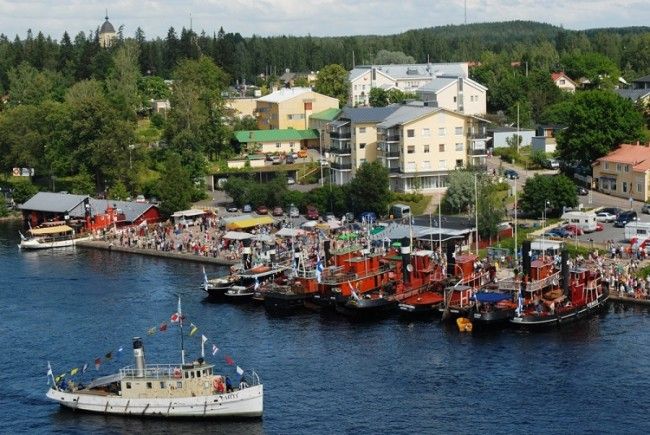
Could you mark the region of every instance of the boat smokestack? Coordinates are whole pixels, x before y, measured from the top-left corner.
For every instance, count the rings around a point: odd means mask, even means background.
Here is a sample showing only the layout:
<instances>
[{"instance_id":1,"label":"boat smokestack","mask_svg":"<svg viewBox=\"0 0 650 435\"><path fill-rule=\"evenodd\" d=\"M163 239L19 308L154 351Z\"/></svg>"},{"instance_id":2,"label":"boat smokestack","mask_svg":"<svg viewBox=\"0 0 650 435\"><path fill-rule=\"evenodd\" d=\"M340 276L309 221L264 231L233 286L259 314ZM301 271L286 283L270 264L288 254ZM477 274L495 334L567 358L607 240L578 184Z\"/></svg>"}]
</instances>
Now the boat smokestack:
<instances>
[{"instance_id":1,"label":"boat smokestack","mask_svg":"<svg viewBox=\"0 0 650 435\"><path fill-rule=\"evenodd\" d=\"M522 244L522 271L524 276L530 277L531 269L531 255L530 257L531 249L531 242L528 240L524 240Z\"/></svg>"},{"instance_id":2,"label":"boat smokestack","mask_svg":"<svg viewBox=\"0 0 650 435\"><path fill-rule=\"evenodd\" d=\"M252 261L251 240L249 239L244 239L242 242L243 246L242 255L242 260L244 268L245 269L250 269L252 266Z\"/></svg>"},{"instance_id":3,"label":"boat smokestack","mask_svg":"<svg viewBox=\"0 0 650 435\"><path fill-rule=\"evenodd\" d=\"M144 351L142 339L139 337L133 337L133 348L135 363L136 377L144 377L145 367Z\"/></svg>"},{"instance_id":4,"label":"boat smokestack","mask_svg":"<svg viewBox=\"0 0 650 435\"><path fill-rule=\"evenodd\" d=\"M570 270L568 264L568 257L569 255L567 250L561 250L561 266L562 284L563 294L570 300L569 284L570 280Z\"/></svg>"},{"instance_id":5,"label":"boat smokestack","mask_svg":"<svg viewBox=\"0 0 650 435\"><path fill-rule=\"evenodd\" d=\"M400 247L402 262L402 267L403 279L404 283L410 283L410 273L408 269L411 263L411 259L410 252L411 254L410 239L406 237L401 240L401 249Z\"/></svg>"},{"instance_id":6,"label":"boat smokestack","mask_svg":"<svg viewBox=\"0 0 650 435\"><path fill-rule=\"evenodd\" d=\"M455 274L455 259L454 255L455 251L455 244L454 244L450 242L446 244L447 273L448 276L454 276Z\"/></svg>"}]
</instances>

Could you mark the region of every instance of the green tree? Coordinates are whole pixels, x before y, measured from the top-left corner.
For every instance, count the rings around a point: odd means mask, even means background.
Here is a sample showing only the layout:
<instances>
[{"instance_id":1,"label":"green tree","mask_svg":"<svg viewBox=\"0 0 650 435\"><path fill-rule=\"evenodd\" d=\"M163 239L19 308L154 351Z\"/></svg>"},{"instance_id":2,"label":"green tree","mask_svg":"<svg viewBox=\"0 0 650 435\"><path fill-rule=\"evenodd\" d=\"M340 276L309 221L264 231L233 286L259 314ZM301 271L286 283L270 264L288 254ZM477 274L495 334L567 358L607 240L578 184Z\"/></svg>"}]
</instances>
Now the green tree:
<instances>
[{"instance_id":1,"label":"green tree","mask_svg":"<svg viewBox=\"0 0 650 435\"><path fill-rule=\"evenodd\" d=\"M351 210L356 213L364 211L374 211L379 215L383 215L387 213L390 198L389 179L388 169L386 168L377 161L370 163L363 163L359 168L355 176L349 184L348 197L348 205Z\"/></svg>"},{"instance_id":2,"label":"green tree","mask_svg":"<svg viewBox=\"0 0 650 435\"><path fill-rule=\"evenodd\" d=\"M474 172L466 170L456 170L450 172L448 178L448 185L447 190L443 198L443 207L448 211L454 213L460 213L467 212L474 203L475 192L474 191Z\"/></svg>"},{"instance_id":3,"label":"green tree","mask_svg":"<svg viewBox=\"0 0 650 435\"><path fill-rule=\"evenodd\" d=\"M139 84L140 74L138 63L139 49L134 41L128 41L119 47L113 56L113 65L106 80L106 84L107 94L113 105L124 119L135 120L136 116L136 111L140 109L143 104L138 85Z\"/></svg>"},{"instance_id":4,"label":"green tree","mask_svg":"<svg viewBox=\"0 0 650 435\"><path fill-rule=\"evenodd\" d=\"M92 177L85 167L83 166L79 169L79 173L71 179L71 192L74 194L85 194L94 195L96 191L95 187L95 183Z\"/></svg>"},{"instance_id":5,"label":"green tree","mask_svg":"<svg viewBox=\"0 0 650 435\"><path fill-rule=\"evenodd\" d=\"M6 202L4 197L0 197L0 217L4 217L8 216L9 212Z\"/></svg>"},{"instance_id":6,"label":"green tree","mask_svg":"<svg viewBox=\"0 0 650 435\"><path fill-rule=\"evenodd\" d=\"M39 191L38 187L29 181L21 181L14 184L13 198L16 204L23 204L33 196Z\"/></svg>"},{"instance_id":7,"label":"green tree","mask_svg":"<svg viewBox=\"0 0 650 435\"><path fill-rule=\"evenodd\" d=\"M415 59L411 56L407 55L401 51L391 51L383 49L378 51L374 59L373 63L378 65L395 64L415 64Z\"/></svg>"},{"instance_id":8,"label":"green tree","mask_svg":"<svg viewBox=\"0 0 650 435\"><path fill-rule=\"evenodd\" d=\"M49 71L39 71L24 61L17 67L9 70L8 75L10 84L9 93L9 106L28 105L33 105L38 104L52 97L55 89L55 81L60 79L53 73Z\"/></svg>"},{"instance_id":9,"label":"green tree","mask_svg":"<svg viewBox=\"0 0 650 435\"><path fill-rule=\"evenodd\" d=\"M478 187L478 229L480 237L485 239L497 237L498 231L498 226L503 220L505 212L503 202L499 194L498 186L494 183L482 179L482 181Z\"/></svg>"},{"instance_id":10,"label":"green tree","mask_svg":"<svg viewBox=\"0 0 650 435\"><path fill-rule=\"evenodd\" d=\"M240 177L234 177L230 176L223 187L224 191L232 198L233 202L237 207L241 207L246 204L248 199L246 195L249 189L250 181Z\"/></svg>"},{"instance_id":11,"label":"green tree","mask_svg":"<svg viewBox=\"0 0 650 435\"><path fill-rule=\"evenodd\" d=\"M524 212L533 213L538 216L542 216L543 211L545 207L552 210L549 214L557 214L565 207L573 207L577 206L578 202L575 185L569 178L563 175L550 176L537 174L532 178L527 178L519 204Z\"/></svg>"},{"instance_id":12,"label":"green tree","mask_svg":"<svg viewBox=\"0 0 650 435\"><path fill-rule=\"evenodd\" d=\"M544 115L549 120L568 127L559 133L557 139L557 152L560 158L566 161L578 161L588 165L596 159L605 155L623 143L632 142L643 139L643 118L631 102L609 91L596 90L577 93L574 97L567 101L551 107Z\"/></svg>"},{"instance_id":13,"label":"green tree","mask_svg":"<svg viewBox=\"0 0 650 435\"><path fill-rule=\"evenodd\" d=\"M115 184L108 189L108 198L115 200L126 200L130 195L126 187L122 181L118 180Z\"/></svg>"},{"instance_id":14,"label":"green tree","mask_svg":"<svg viewBox=\"0 0 650 435\"><path fill-rule=\"evenodd\" d=\"M338 99L341 107L347 103L349 93L348 72L342 65L336 64L331 64L320 69L317 75L316 83L314 91Z\"/></svg>"},{"instance_id":15,"label":"green tree","mask_svg":"<svg viewBox=\"0 0 650 435\"><path fill-rule=\"evenodd\" d=\"M568 55L562 58L562 63L567 74L574 79L585 77L595 86L613 87L618 81L620 74L620 70L613 61L603 54L591 52Z\"/></svg>"},{"instance_id":16,"label":"green tree","mask_svg":"<svg viewBox=\"0 0 650 435\"><path fill-rule=\"evenodd\" d=\"M389 96L387 91L381 88L371 88L369 95L369 102L370 106L375 107L386 107L389 103Z\"/></svg>"},{"instance_id":17,"label":"green tree","mask_svg":"<svg viewBox=\"0 0 650 435\"><path fill-rule=\"evenodd\" d=\"M187 209L191 203L193 184L188 173L182 166L180 157L177 153L170 152L167 157L164 170L159 181L157 190L159 195L161 213L165 216L169 216L176 211Z\"/></svg>"}]
</instances>

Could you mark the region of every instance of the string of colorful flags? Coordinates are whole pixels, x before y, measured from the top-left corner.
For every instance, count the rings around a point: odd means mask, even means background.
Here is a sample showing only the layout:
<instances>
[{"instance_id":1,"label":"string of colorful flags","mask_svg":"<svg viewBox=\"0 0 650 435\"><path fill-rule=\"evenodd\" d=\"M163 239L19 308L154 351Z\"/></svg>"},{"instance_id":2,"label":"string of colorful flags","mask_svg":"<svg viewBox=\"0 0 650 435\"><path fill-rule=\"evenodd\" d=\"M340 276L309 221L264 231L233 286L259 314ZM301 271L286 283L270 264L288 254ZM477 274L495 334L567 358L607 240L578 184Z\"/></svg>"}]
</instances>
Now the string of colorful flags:
<instances>
[{"instance_id":1,"label":"string of colorful flags","mask_svg":"<svg viewBox=\"0 0 650 435\"><path fill-rule=\"evenodd\" d=\"M178 311L171 315L169 325L165 320L157 326L151 327L147 329L147 335L151 336L165 332L169 329L169 326L181 325L185 319ZM79 374L85 374L89 368L89 364L85 363L79 367L75 367L55 377L53 375L52 369L49 361L47 373L49 383L52 376L57 384L68 375L72 377ZM115 351L110 351L104 354L103 357L96 357L94 360L95 371L99 371L100 367L107 362L113 360L119 360L125 347L121 346ZM234 366L237 374L241 376L245 371L237 365L231 356L225 354L224 360L227 365ZM200 329L194 323L190 322L190 327L187 335L193 338ZM211 353L213 357L220 351L219 347L213 342L211 342ZM201 343L203 347L209 340L203 333L201 336Z\"/></svg>"}]
</instances>

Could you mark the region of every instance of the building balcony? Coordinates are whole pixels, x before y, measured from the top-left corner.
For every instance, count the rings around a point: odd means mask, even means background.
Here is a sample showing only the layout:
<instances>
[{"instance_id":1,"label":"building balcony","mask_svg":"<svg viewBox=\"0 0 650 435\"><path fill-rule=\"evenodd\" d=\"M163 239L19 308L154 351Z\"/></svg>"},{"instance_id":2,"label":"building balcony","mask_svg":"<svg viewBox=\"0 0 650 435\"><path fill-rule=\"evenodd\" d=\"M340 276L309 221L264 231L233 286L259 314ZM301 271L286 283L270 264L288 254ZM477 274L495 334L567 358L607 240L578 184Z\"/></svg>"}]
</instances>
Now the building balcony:
<instances>
[{"instance_id":1,"label":"building balcony","mask_svg":"<svg viewBox=\"0 0 650 435\"><path fill-rule=\"evenodd\" d=\"M468 155L475 156L486 156L487 154L487 149L483 148L484 149L468 149Z\"/></svg>"},{"instance_id":2,"label":"building balcony","mask_svg":"<svg viewBox=\"0 0 650 435\"><path fill-rule=\"evenodd\" d=\"M332 144L329 151L333 154L344 155L350 155L351 153L351 148L349 147L340 147L333 144Z\"/></svg>"},{"instance_id":3,"label":"building balcony","mask_svg":"<svg viewBox=\"0 0 650 435\"><path fill-rule=\"evenodd\" d=\"M331 169L336 170L350 171L352 168L352 164L350 163L339 163L332 162L330 165Z\"/></svg>"},{"instance_id":4,"label":"building balcony","mask_svg":"<svg viewBox=\"0 0 650 435\"><path fill-rule=\"evenodd\" d=\"M400 140L400 135L398 134L388 134L381 136L381 140L384 142L399 142Z\"/></svg>"},{"instance_id":5,"label":"building balcony","mask_svg":"<svg viewBox=\"0 0 650 435\"><path fill-rule=\"evenodd\" d=\"M389 173L393 174L401 172L400 169L400 167L388 167L388 169Z\"/></svg>"},{"instance_id":6,"label":"building balcony","mask_svg":"<svg viewBox=\"0 0 650 435\"><path fill-rule=\"evenodd\" d=\"M351 132L348 130L340 130L336 131L330 131L329 134L330 138L335 139L341 139L350 140L351 138Z\"/></svg>"}]
</instances>

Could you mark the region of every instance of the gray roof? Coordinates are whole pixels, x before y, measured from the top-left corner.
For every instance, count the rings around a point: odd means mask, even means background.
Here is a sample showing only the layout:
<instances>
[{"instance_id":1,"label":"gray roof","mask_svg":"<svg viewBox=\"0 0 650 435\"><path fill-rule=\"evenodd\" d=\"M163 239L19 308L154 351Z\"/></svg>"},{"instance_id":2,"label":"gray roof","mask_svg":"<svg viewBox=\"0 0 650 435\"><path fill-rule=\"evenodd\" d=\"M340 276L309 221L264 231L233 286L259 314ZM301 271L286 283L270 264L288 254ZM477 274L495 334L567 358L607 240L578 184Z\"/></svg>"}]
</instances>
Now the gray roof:
<instances>
[{"instance_id":1,"label":"gray roof","mask_svg":"<svg viewBox=\"0 0 650 435\"><path fill-rule=\"evenodd\" d=\"M430 63L428 64L402 64L380 65L360 65L356 67L350 72L349 79L354 80L374 67L379 71L395 79L401 79L429 77L433 77L445 75L459 77L467 77L466 73L467 63Z\"/></svg>"},{"instance_id":2,"label":"gray roof","mask_svg":"<svg viewBox=\"0 0 650 435\"><path fill-rule=\"evenodd\" d=\"M385 120L376 126L379 128L388 128L406 123L419 118L425 115L441 110L441 109L433 107L423 106L405 105L400 107L390 115L384 119Z\"/></svg>"},{"instance_id":3,"label":"gray roof","mask_svg":"<svg viewBox=\"0 0 650 435\"><path fill-rule=\"evenodd\" d=\"M100 29L100 34L109 33L115 33L115 30L112 24L108 21L108 17L106 17L106 20L102 25Z\"/></svg>"},{"instance_id":4,"label":"gray roof","mask_svg":"<svg viewBox=\"0 0 650 435\"><path fill-rule=\"evenodd\" d=\"M643 83L650 82L650 75L646 75L648 76L641 77L637 79L636 78L633 82Z\"/></svg>"},{"instance_id":5,"label":"gray roof","mask_svg":"<svg viewBox=\"0 0 650 435\"><path fill-rule=\"evenodd\" d=\"M534 129L526 128L519 128L519 131L518 129L514 127L504 126L494 126L492 127L487 127L487 131L490 132L514 132L516 133L517 131L522 132L532 132L536 131Z\"/></svg>"},{"instance_id":6,"label":"gray roof","mask_svg":"<svg viewBox=\"0 0 650 435\"><path fill-rule=\"evenodd\" d=\"M104 213L109 206L115 206L119 212L124 214L126 222L134 222L143 214L152 207L156 206L149 203L140 203L131 201L105 200L90 198L91 214L93 216ZM85 213L83 204L80 204L69 213L73 217L83 217Z\"/></svg>"},{"instance_id":7,"label":"gray roof","mask_svg":"<svg viewBox=\"0 0 650 435\"><path fill-rule=\"evenodd\" d=\"M20 208L24 210L29 210L53 213L61 213L70 212L82 203L89 196L85 195L65 194L61 193L45 192L39 192L23 204Z\"/></svg>"},{"instance_id":8,"label":"gray roof","mask_svg":"<svg viewBox=\"0 0 650 435\"><path fill-rule=\"evenodd\" d=\"M382 121L397 110L400 106L396 104L394 104L384 107L361 107L357 108L345 107L338 119L348 119L353 123L377 123Z\"/></svg>"},{"instance_id":9,"label":"gray roof","mask_svg":"<svg viewBox=\"0 0 650 435\"><path fill-rule=\"evenodd\" d=\"M458 76L452 76L446 75L444 76L440 76L435 78L430 82L420 88L416 91L433 92L437 92L443 89L452 84L458 80ZM465 77L463 77L463 81L468 84L470 84L481 89L488 90L485 86L475 81Z\"/></svg>"},{"instance_id":10,"label":"gray roof","mask_svg":"<svg viewBox=\"0 0 650 435\"><path fill-rule=\"evenodd\" d=\"M615 91L619 96L635 101L648 95L650 95L650 89L616 89Z\"/></svg>"}]
</instances>

